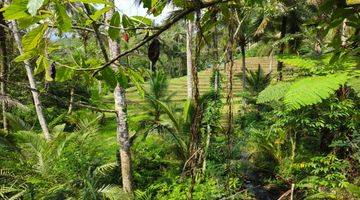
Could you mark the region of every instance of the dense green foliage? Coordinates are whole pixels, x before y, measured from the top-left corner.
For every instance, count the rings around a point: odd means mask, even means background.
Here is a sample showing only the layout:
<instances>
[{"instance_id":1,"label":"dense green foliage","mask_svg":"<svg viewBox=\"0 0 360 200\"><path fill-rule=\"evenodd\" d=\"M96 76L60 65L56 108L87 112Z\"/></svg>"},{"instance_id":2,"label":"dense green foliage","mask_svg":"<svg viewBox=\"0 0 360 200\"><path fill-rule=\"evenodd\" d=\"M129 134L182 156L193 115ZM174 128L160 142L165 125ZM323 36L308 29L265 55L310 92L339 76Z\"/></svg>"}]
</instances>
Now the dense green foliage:
<instances>
[{"instance_id":1,"label":"dense green foliage","mask_svg":"<svg viewBox=\"0 0 360 200\"><path fill-rule=\"evenodd\" d=\"M144 7L148 12L148 16L127 16L110 0L13 0L0 3L1 81L2 127L0 134L0 199L46 199L51 200L74 199L247 199L360 199L360 4L347 4L345 0L304 1L272 0L234 0L194 1L142 0L131 2ZM155 70L149 70L148 45L154 38L160 41L160 56ZM193 56L188 61L186 50L186 23L194 24L191 42ZM126 191L124 181L124 158L130 155L129 163L132 191ZM191 98L187 97L187 61L192 63L191 71L194 79L191 86L195 92ZM160 16L170 4L173 10L164 21L153 21L149 16ZM39 113L44 115L51 137L46 139ZM249 62L241 69L241 59L246 60L250 57L258 57L253 67ZM234 77L243 78L240 86ZM264 65L263 59L272 60ZM42 102L35 103L38 96ZM129 155L124 152L128 146ZM185 97L175 99L175 95ZM232 61L234 70L230 71Z\"/></svg>"}]
</instances>

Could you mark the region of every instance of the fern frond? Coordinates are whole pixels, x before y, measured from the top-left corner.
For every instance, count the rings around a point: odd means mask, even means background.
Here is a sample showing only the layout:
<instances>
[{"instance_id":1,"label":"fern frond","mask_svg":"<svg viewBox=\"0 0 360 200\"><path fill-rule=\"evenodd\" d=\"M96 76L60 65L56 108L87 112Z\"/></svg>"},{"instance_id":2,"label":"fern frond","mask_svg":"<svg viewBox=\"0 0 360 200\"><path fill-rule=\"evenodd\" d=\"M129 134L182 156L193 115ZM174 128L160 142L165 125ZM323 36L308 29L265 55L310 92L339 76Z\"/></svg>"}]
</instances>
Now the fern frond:
<instances>
[{"instance_id":1,"label":"fern frond","mask_svg":"<svg viewBox=\"0 0 360 200\"><path fill-rule=\"evenodd\" d=\"M21 197L25 194L26 190L21 190L21 191L10 197L8 200L12 200L23 199Z\"/></svg>"},{"instance_id":2,"label":"fern frond","mask_svg":"<svg viewBox=\"0 0 360 200\"><path fill-rule=\"evenodd\" d=\"M3 199L14 200L19 199L23 196L26 191L25 189L20 189L12 187L2 186L0 188L0 197Z\"/></svg>"},{"instance_id":3,"label":"fern frond","mask_svg":"<svg viewBox=\"0 0 360 200\"><path fill-rule=\"evenodd\" d=\"M257 103L265 103L275 101L277 101L283 98L290 87L292 83L288 82L280 82L280 83L273 85L271 85L269 86L259 93L257 100Z\"/></svg>"},{"instance_id":4,"label":"fern frond","mask_svg":"<svg viewBox=\"0 0 360 200\"><path fill-rule=\"evenodd\" d=\"M136 189L135 194L136 199L141 200L150 200L152 199L150 194L146 191L137 190Z\"/></svg>"},{"instance_id":5,"label":"fern frond","mask_svg":"<svg viewBox=\"0 0 360 200\"><path fill-rule=\"evenodd\" d=\"M6 197L8 193L17 192L18 190L18 189L11 187L1 186L0 189L0 196L1 198L5 198Z\"/></svg>"},{"instance_id":6,"label":"fern frond","mask_svg":"<svg viewBox=\"0 0 360 200\"><path fill-rule=\"evenodd\" d=\"M322 100L329 98L339 87L341 85L345 84L348 78L347 74L331 74L333 75L310 77L301 79L293 83L287 82L282 82L268 87L260 93L257 99L257 103L265 103L278 100L283 99L287 109L292 110L298 109L304 106L313 105L322 102Z\"/></svg>"},{"instance_id":7,"label":"fern frond","mask_svg":"<svg viewBox=\"0 0 360 200\"><path fill-rule=\"evenodd\" d=\"M114 185L106 185L98 190L99 193L103 195L103 197L107 198L111 200L130 199L130 197L122 191L120 186Z\"/></svg>"},{"instance_id":8,"label":"fern frond","mask_svg":"<svg viewBox=\"0 0 360 200\"><path fill-rule=\"evenodd\" d=\"M305 78L297 81L291 85L289 89L286 93L284 98L284 102L286 106L289 110L293 110L301 108L301 107L316 104L322 102L323 99L328 99L332 93L336 90L347 81L348 77L346 74L332 74L332 75L313 77Z\"/></svg>"},{"instance_id":9,"label":"fern frond","mask_svg":"<svg viewBox=\"0 0 360 200\"><path fill-rule=\"evenodd\" d=\"M288 55L285 55L281 56L276 56L277 61L283 62L286 65L294 67L298 67L306 69L309 69L318 66L321 62L321 60L317 59L318 60L307 58L302 57L300 56Z\"/></svg>"},{"instance_id":10,"label":"fern frond","mask_svg":"<svg viewBox=\"0 0 360 200\"><path fill-rule=\"evenodd\" d=\"M99 166L94 170L94 174L97 175L99 174L104 175L110 173L110 171L115 169L118 166L116 162L112 163L107 163L103 165Z\"/></svg>"},{"instance_id":11,"label":"fern frond","mask_svg":"<svg viewBox=\"0 0 360 200\"><path fill-rule=\"evenodd\" d=\"M350 79L349 78L348 82L347 82L350 87L356 92L358 97L360 97L360 77L354 77Z\"/></svg>"}]
</instances>

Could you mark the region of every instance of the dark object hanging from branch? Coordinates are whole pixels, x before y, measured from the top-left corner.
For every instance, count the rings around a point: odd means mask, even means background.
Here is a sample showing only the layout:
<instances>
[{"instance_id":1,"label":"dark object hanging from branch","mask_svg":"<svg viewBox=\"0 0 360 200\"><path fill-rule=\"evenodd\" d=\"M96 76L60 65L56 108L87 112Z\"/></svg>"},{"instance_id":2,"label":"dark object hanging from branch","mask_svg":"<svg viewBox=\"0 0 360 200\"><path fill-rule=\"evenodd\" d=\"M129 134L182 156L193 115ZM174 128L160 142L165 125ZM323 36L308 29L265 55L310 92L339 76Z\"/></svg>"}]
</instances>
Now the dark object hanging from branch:
<instances>
[{"instance_id":1,"label":"dark object hanging from branch","mask_svg":"<svg viewBox=\"0 0 360 200\"><path fill-rule=\"evenodd\" d=\"M55 80L56 74L56 67L55 62L53 62L50 67L50 76L53 81Z\"/></svg>"},{"instance_id":2,"label":"dark object hanging from branch","mask_svg":"<svg viewBox=\"0 0 360 200\"><path fill-rule=\"evenodd\" d=\"M160 41L156 38L154 39L153 40L149 46L148 51L148 58L150 59L151 63L151 69L152 71L156 71L155 65L158 59L159 59L160 51Z\"/></svg>"},{"instance_id":3,"label":"dark object hanging from branch","mask_svg":"<svg viewBox=\"0 0 360 200\"><path fill-rule=\"evenodd\" d=\"M47 79L49 78L45 78L45 83L44 88L46 92L49 90L50 84L52 81L55 81L56 73L56 66L54 61L50 66L48 70L50 78L52 79L50 80Z\"/></svg>"}]
</instances>

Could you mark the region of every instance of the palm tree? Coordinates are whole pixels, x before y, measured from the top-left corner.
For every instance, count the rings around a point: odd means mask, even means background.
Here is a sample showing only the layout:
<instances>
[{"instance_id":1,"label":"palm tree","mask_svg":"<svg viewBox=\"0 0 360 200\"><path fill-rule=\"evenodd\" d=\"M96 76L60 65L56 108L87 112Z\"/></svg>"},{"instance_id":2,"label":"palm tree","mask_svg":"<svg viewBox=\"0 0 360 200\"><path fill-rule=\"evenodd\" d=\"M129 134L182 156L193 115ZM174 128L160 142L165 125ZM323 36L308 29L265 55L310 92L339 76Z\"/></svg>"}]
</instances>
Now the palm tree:
<instances>
[{"instance_id":1,"label":"palm tree","mask_svg":"<svg viewBox=\"0 0 360 200\"><path fill-rule=\"evenodd\" d=\"M271 72L270 72L266 74L265 73L260 64L259 63L258 68L256 71L247 70L246 79L248 83L247 88L250 91L255 94L257 94L263 90L270 84L271 80Z\"/></svg>"}]
</instances>

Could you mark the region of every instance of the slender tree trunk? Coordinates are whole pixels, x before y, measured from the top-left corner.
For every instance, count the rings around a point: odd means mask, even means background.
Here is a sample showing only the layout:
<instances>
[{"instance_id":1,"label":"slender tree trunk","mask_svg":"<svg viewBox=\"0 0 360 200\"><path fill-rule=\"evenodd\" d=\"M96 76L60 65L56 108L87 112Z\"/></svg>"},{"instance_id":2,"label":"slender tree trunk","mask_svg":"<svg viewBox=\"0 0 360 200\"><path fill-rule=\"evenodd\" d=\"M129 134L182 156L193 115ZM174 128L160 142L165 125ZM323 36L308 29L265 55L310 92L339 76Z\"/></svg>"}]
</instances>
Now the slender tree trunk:
<instances>
[{"instance_id":1,"label":"slender tree trunk","mask_svg":"<svg viewBox=\"0 0 360 200\"><path fill-rule=\"evenodd\" d=\"M109 59L107 54L106 47L102 41L101 36L101 34L99 30L99 26L94 20L91 24L95 33L96 40L98 41L98 44L102 53L104 57L105 61L108 61ZM83 4L86 12L88 16L91 16L92 14L90 7L88 4ZM101 94L102 94L102 83L99 79L98 84L98 93Z\"/></svg>"},{"instance_id":2,"label":"slender tree trunk","mask_svg":"<svg viewBox=\"0 0 360 200\"><path fill-rule=\"evenodd\" d=\"M2 96L6 96L6 82L7 78L8 60L8 54L6 46L6 34L5 30L3 26L6 26L6 25L5 21L3 17L3 13L1 11L0 16L0 23L2 26L0 26L0 54L2 57L1 63L2 62L0 75L1 77L1 84L0 88ZM8 132L8 127L6 115L5 116L7 109L7 105L5 100L3 100L2 103L2 109L3 125L3 129L5 133ZM0 3L0 8L2 8L4 4Z\"/></svg>"},{"instance_id":3,"label":"slender tree trunk","mask_svg":"<svg viewBox=\"0 0 360 200\"><path fill-rule=\"evenodd\" d=\"M203 161L202 166L202 172L204 176L206 172L206 159L208 151L210 144L211 137L212 133L210 125L207 125L207 136L204 149Z\"/></svg>"},{"instance_id":4,"label":"slender tree trunk","mask_svg":"<svg viewBox=\"0 0 360 200\"><path fill-rule=\"evenodd\" d=\"M244 91L245 91L246 85L246 58L245 47L245 43L242 43L241 46L242 62L242 80L243 86L242 86Z\"/></svg>"},{"instance_id":5,"label":"slender tree trunk","mask_svg":"<svg viewBox=\"0 0 360 200\"><path fill-rule=\"evenodd\" d=\"M348 24L348 20L349 19L345 18L342 23L341 32L341 45L342 47L346 47L347 46L348 32L348 27L347 22Z\"/></svg>"},{"instance_id":6,"label":"slender tree trunk","mask_svg":"<svg viewBox=\"0 0 360 200\"><path fill-rule=\"evenodd\" d=\"M30 86L32 89L31 91L33 96L34 104L38 118L41 127L45 138L47 140L51 140L51 138L47 125L45 118L43 114L41 102L39 97L39 93L37 89L36 88L36 84L32 71L30 62L28 60L24 61L24 62L27 75ZM24 54L23 49L21 41L21 37L18 31L18 29L17 25L15 21L11 21L13 33L14 33L15 41L17 44L20 54Z\"/></svg>"},{"instance_id":7,"label":"slender tree trunk","mask_svg":"<svg viewBox=\"0 0 360 200\"><path fill-rule=\"evenodd\" d=\"M117 119L117 139L120 146L120 154L121 170L123 189L126 193L133 193L133 188L132 167L131 154L130 147L131 149L131 144L128 131L127 116L127 109L125 93L125 90L118 82L114 90L114 94L115 108ZM112 60L116 55L120 54L120 47L118 43L110 38L108 40L109 52L109 56ZM106 15L107 22L109 22L115 10L110 10ZM112 65L112 67L116 72L118 69L116 65Z\"/></svg>"},{"instance_id":8,"label":"slender tree trunk","mask_svg":"<svg viewBox=\"0 0 360 200\"><path fill-rule=\"evenodd\" d=\"M34 104L38 119L43 132L44 136L47 141L51 140L51 136L48 129L46 121L44 117L38 90L36 89L36 85L34 77L32 71L31 67L31 63L27 60L24 61L24 62L27 75L30 86L32 88L31 92L33 97ZM19 32L17 23L15 21L11 21L10 23L10 27L13 33L16 44L17 44L19 53L22 54L24 53L23 48L21 41L21 37Z\"/></svg>"},{"instance_id":9,"label":"slender tree trunk","mask_svg":"<svg viewBox=\"0 0 360 200\"><path fill-rule=\"evenodd\" d=\"M286 34L287 22L287 17L285 14L282 18L281 29L281 34L280 39L282 39L284 38ZM278 72L278 79L276 80L281 81L283 77L282 68L283 70L283 62L278 62L277 70ZM285 42L282 42L280 47L279 54L280 55L282 55L284 53L285 47Z\"/></svg>"},{"instance_id":10,"label":"slender tree trunk","mask_svg":"<svg viewBox=\"0 0 360 200\"><path fill-rule=\"evenodd\" d=\"M214 20L215 25L213 35L213 40L214 56L215 62L213 70L214 70L215 75L214 85L214 89L217 93L218 92L220 83L219 70L219 60L218 43L218 31L216 23L217 19L215 15L213 22Z\"/></svg>"},{"instance_id":11,"label":"slender tree trunk","mask_svg":"<svg viewBox=\"0 0 360 200\"><path fill-rule=\"evenodd\" d=\"M72 87L70 91L70 97L68 110L67 114L71 114L73 109L74 95L74 88Z\"/></svg>"},{"instance_id":12,"label":"slender tree trunk","mask_svg":"<svg viewBox=\"0 0 360 200\"><path fill-rule=\"evenodd\" d=\"M228 52L228 59L229 63L226 65L228 66L227 73L227 94L226 103L228 108L227 119L226 138L227 136L227 159L226 170L228 174L228 177L230 177L231 166L230 166L232 147L232 143L233 121L233 110L232 112L233 106L233 74L234 60L233 56L235 40L234 37L234 28L232 23L230 23L228 27L229 31ZM228 189L229 185L228 181L227 180L226 189Z\"/></svg>"},{"instance_id":13,"label":"slender tree trunk","mask_svg":"<svg viewBox=\"0 0 360 200\"><path fill-rule=\"evenodd\" d=\"M129 137L127 121L126 101L125 94L125 89L118 84L117 85L114 91L115 107L117 118L117 138L120 145L121 172L122 178L123 190L127 193L132 193L133 191L132 168L131 153L130 151L131 145Z\"/></svg>"},{"instance_id":14,"label":"slender tree trunk","mask_svg":"<svg viewBox=\"0 0 360 200\"><path fill-rule=\"evenodd\" d=\"M191 99L193 96L193 78L192 69L193 65L192 56L192 23L189 19L186 23L187 23L187 28L186 47L186 55L187 73L187 95L188 99Z\"/></svg>"}]
</instances>

